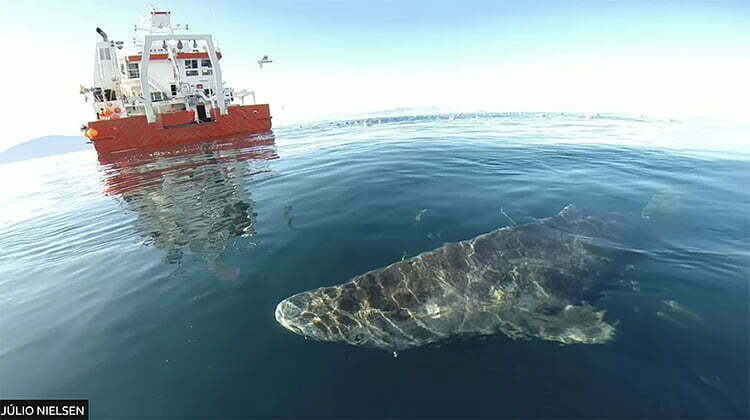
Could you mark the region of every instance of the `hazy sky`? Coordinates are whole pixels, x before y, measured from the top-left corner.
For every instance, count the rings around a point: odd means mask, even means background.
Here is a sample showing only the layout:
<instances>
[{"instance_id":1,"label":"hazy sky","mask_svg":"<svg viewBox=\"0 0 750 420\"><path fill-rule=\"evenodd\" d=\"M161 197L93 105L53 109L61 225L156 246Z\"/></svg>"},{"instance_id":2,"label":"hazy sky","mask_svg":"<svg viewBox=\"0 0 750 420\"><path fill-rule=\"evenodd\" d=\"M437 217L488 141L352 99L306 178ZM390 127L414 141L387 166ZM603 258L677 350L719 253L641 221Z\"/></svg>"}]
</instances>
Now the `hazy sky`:
<instances>
[{"instance_id":1,"label":"hazy sky","mask_svg":"<svg viewBox=\"0 0 750 420\"><path fill-rule=\"evenodd\" d=\"M158 8L172 11L173 23L189 23L193 33L213 33L225 55L222 64L228 85L257 91L259 98L271 103L275 123L352 112L365 112L401 107L434 106L461 110L627 112L673 116L703 116L750 120L750 1L458 1L429 0L369 1L290 0L218 1L155 1ZM11 54L0 67L5 85L0 114L4 122L0 150L29 139L50 134L78 134L78 127L95 115L78 93L79 84L91 85L96 25L104 28L112 39L128 41L133 37L132 29L153 1L28 1L0 0L0 42ZM254 61L266 53L275 61L260 72Z\"/></svg>"}]
</instances>

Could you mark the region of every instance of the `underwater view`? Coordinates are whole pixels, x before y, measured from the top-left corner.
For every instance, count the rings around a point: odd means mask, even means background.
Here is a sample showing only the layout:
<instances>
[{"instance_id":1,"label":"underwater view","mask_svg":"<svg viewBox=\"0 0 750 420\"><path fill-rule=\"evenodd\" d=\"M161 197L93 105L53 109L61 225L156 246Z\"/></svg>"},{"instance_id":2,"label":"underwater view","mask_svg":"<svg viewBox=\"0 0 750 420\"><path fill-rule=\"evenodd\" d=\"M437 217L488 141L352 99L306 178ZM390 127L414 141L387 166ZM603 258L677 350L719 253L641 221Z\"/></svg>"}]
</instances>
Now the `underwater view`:
<instances>
[{"instance_id":1,"label":"underwater view","mask_svg":"<svg viewBox=\"0 0 750 420\"><path fill-rule=\"evenodd\" d=\"M750 150L745 149L747 128L702 120L678 120L608 114L466 113L456 114L382 116L287 125L261 135L232 137L137 153L98 154L92 149L0 165L0 331L0 397L5 398L88 399L92 418L446 417L539 418L743 418L748 416L748 277L750 264Z\"/></svg>"}]
</instances>

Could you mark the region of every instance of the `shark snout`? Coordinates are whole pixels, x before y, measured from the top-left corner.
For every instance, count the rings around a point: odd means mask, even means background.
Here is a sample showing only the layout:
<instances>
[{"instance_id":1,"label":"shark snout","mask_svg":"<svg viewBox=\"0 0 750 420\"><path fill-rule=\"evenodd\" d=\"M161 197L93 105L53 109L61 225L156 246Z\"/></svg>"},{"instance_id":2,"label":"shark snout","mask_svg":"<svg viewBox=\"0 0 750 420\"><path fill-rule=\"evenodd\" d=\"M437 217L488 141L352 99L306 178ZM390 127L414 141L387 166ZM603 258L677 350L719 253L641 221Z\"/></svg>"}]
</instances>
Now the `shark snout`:
<instances>
[{"instance_id":1,"label":"shark snout","mask_svg":"<svg viewBox=\"0 0 750 420\"><path fill-rule=\"evenodd\" d=\"M275 317L278 323L287 329L298 334L303 334L297 322L302 311L298 306L286 299L278 304L275 311Z\"/></svg>"}]
</instances>

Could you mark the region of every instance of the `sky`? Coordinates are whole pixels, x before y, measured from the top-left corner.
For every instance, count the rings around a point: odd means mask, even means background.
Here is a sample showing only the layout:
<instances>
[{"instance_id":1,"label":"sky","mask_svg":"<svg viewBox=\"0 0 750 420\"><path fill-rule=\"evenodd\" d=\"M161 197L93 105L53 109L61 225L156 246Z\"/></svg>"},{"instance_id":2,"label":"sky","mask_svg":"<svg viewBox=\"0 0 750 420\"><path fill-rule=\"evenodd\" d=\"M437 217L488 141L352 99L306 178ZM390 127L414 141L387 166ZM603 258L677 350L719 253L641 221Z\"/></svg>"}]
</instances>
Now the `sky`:
<instances>
[{"instance_id":1,"label":"sky","mask_svg":"<svg viewBox=\"0 0 750 420\"><path fill-rule=\"evenodd\" d=\"M102 27L112 39L130 41L133 27L152 5L172 12L172 23L189 23L192 33L212 33L223 53L222 68L228 86L256 91L259 101L270 103L275 124L406 107L432 107L460 111L519 111L616 112L680 118L696 116L745 121L750 119L750 1L580 1L424 0L362 1L356 0L150 1L0 0L0 41L13 56L0 67L4 88L0 111L4 123L0 141L0 151L26 140L47 135L78 135L80 126L94 117L93 109L78 93L79 85L91 86L97 25ZM268 54L275 62L259 69L255 61Z\"/></svg>"}]
</instances>

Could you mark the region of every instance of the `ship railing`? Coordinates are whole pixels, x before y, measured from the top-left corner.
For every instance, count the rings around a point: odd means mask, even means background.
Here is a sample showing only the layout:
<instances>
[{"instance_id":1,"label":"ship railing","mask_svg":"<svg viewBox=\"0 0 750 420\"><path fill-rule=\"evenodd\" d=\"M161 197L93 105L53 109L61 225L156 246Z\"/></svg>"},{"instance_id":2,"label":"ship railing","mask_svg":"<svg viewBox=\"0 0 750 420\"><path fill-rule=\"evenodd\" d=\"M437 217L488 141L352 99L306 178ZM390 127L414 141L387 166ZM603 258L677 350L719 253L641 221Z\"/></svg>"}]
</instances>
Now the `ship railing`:
<instances>
[{"instance_id":1,"label":"ship railing","mask_svg":"<svg viewBox=\"0 0 750 420\"><path fill-rule=\"evenodd\" d=\"M255 92L253 91L248 91L244 89L240 91L233 92L233 96L240 99L242 105L246 104L245 103L245 97L250 96L252 97L252 104L255 105L256 103L256 99Z\"/></svg>"}]
</instances>

